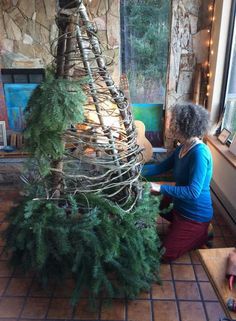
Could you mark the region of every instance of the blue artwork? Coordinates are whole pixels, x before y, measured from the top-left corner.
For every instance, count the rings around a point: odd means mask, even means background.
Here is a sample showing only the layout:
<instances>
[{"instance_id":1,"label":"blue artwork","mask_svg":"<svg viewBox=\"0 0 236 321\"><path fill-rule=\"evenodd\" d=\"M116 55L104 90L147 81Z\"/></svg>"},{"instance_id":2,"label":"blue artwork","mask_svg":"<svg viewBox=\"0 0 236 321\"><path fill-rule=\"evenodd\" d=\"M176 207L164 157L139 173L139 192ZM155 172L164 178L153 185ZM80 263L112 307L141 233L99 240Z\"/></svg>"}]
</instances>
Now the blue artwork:
<instances>
[{"instance_id":1,"label":"blue artwork","mask_svg":"<svg viewBox=\"0 0 236 321\"><path fill-rule=\"evenodd\" d=\"M16 131L21 131L25 128L24 111L27 105L29 99L31 95L34 90L38 85L39 84L26 83L28 84L4 84L5 99L6 103L7 111L8 115L9 129Z\"/></svg>"},{"instance_id":2,"label":"blue artwork","mask_svg":"<svg viewBox=\"0 0 236 321\"><path fill-rule=\"evenodd\" d=\"M163 145L163 104L142 104L132 103L132 108L135 120L139 120L143 122L145 126L145 134L147 138L151 143L153 147L162 147Z\"/></svg>"}]
</instances>

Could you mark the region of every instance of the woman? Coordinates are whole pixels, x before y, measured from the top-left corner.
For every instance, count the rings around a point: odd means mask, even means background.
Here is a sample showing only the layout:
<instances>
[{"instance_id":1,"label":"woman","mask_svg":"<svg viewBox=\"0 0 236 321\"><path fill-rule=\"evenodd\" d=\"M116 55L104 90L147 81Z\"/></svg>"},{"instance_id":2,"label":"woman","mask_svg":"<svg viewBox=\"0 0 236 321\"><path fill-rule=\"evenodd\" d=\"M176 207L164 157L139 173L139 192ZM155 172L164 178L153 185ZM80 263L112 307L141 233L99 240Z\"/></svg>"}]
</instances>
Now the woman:
<instances>
[{"instance_id":1,"label":"woman","mask_svg":"<svg viewBox=\"0 0 236 321\"><path fill-rule=\"evenodd\" d=\"M175 186L162 185L151 183L151 188L153 192L159 192L164 195L163 203L166 205L171 202L174 204L173 209L169 214L162 216L171 222L168 234L164 240L163 245L166 250L163 259L168 262L176 259L186 252L195 248L200 247L206 243L208 228L213 212L210 190L210 183L212 175L213 166L212 157L209 148L202 142L201 138L207 132L209 121L209 116L207 111L201 107L187 102L186 104L174 106L171 110L171 115L170 126L175 138L179 140L181 145L176 148L172 155L161 163L156 168L156 174L160 174L169 170L173 169Z\"/></svg>"}]
</instances>

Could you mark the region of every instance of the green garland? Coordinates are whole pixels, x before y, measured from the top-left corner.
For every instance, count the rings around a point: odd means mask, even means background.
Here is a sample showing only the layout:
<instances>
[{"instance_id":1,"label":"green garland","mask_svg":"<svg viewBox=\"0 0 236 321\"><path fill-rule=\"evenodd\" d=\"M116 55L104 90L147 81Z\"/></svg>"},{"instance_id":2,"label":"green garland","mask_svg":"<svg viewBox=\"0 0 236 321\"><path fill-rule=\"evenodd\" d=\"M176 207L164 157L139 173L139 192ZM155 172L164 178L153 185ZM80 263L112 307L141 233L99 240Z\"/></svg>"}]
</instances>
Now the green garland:
<instances>
[{"instance_id":1,"label":"green garland","mask_svg":"<svg viewBox=\"0 0 236 321\"><path fill-rule=\"evenodd\" d=\"M45 176L49 173L51 161L61 159L64 152L64 142L62 138L62 135L71 124L81 123L84 119L84 114L83 105L86 101L86 97L81 87L81 82L62 79L55 79L52 75L47 77L45 81L38 87L36 89L32 95L27 106L25 117L26 119L26 129L24 133L27 143L27 149L34 157L38 161L40 173Z\"/></svg>"},{"instance_id":2,"label":"green garland","mask_svg":"<svg viewBox=\"0 0 236 321\"><path fill-rule=\"evenodd\" d=\"M51 200L27 199L8 215L9 226L5 232L6 249L12 251L11 264L21 268L26 272L33 270L37 272L38 278L42 283L47 284L48 280L55 278L61 283L65 276L72 273L75 279L75 288L73 292L71 301L74 306L85 289L89 290L90 301L95 302L96 297L102 292L109 298L120 296L136 297L141 290L149 289L151 283L159 280L158 275L160 256L160 242L156 232L156 221L160 198L149 195L149 185L147 185L141 201L133 212L127 213L110 201L106 200L101 196L93 194L70 196L61 204ZM115 278L111 276L111 272Z\"/></svg>"}]
</instances>

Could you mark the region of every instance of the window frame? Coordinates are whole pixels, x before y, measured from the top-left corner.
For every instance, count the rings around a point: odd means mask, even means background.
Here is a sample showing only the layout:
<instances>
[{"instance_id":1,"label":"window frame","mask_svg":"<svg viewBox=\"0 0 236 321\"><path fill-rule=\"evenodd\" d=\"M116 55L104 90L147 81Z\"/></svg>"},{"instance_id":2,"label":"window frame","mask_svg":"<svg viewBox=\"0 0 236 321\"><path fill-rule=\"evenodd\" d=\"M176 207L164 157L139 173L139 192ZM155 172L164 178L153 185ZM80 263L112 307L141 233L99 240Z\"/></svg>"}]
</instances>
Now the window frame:
<instances>
[{"instance_id":1,"label":"window frame","mask_svg":"<svg viewBox=\"0 0 236 321\"><path fill-rule=\"evenodd\" d=\"M228 39L226 47L226 52L225 56L224 69L222 84L220 102L220 106L218 118L218 121L223 120L223 118L225 110L225 104L227 93L229 83L228 79L231 65L231 57L233 42L234 30L236 30L236 19L235 14L236 16L236 1L232 1L231 5L230 16L228 34Z\"/></svg>"}]
</instances>

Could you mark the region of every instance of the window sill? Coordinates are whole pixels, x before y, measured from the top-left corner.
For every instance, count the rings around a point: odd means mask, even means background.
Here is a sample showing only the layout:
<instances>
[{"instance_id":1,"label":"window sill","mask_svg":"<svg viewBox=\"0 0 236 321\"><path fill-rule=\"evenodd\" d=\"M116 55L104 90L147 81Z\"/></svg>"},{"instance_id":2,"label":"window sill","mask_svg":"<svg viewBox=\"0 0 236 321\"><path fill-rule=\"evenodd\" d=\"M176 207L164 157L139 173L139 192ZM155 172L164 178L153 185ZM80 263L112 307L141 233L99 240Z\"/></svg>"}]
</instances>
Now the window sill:
<instances>
[{"instance_id":1,"label":"window sill","mask_svg":"<svg viewBox=\"0 0 236 321\"><path fill-rule=\"evenodd\" d=\"M18 151L8 152L0 151L0 159L3 158L16 158L29 157L29 153L28 152Z\"/></svg>"},{"instance_id":2,"label":"window sill","mask_svg":"<svg viewBox=\"0 0 236 321\"><path fill-rule=\"evenodd\" d=\"M235 156L230 152L228 147L227 145L223 145L217 138L218 137L212 136L207 136L206 140L208 144L212 145L235 169L236 167L236 156Z\"/></svg>"}]
</instances>

